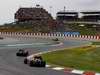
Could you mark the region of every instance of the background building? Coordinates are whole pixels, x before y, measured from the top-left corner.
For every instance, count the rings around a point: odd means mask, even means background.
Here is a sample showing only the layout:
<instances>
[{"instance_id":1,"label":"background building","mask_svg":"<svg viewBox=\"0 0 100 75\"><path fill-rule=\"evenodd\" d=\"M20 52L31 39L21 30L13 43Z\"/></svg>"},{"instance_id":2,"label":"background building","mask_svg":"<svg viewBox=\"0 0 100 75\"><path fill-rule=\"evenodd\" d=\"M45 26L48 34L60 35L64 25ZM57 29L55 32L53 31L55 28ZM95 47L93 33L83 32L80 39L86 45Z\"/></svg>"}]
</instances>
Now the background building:
<instances>
[{"instance_id":1,"label":"background building","mask_svg":"<svg viewBox=\"0 0 100 75\"><path fill-rule=\"evenodd\" d=\"M96 22L100 21L100 11L88 11L82 12L68 11L61 11L63 12L58 12L57 15L57 20L61 20L64 21L62 20L67 21L77 21L90 22ZM81 14L81 15L80 16L80 14Z\"/></svg>"},{"instance_id":2,"label":"background building","mask_svg":"<svg viewBox=\"0 0 100 75\"><path fill-rule=\"evenodd\" d=\"M70 27L68 26L75 25L71 27L75 27L76 25L79 26L83 26L88 28L92 28L96 30L99 30L100 32L100 11L86 11L82 12L68 11L59 11L61 12L57 12L57 19L56 17L57 21L62 22L63 22L63 25L67 26L68 29Z\"/></svg>"},{"instance_id":3,"label":"background building","mask_svg":"<svg viewBox=\"0 0 100 75\"><path fill-rule=\"evenodd\" d=\"M15 20L18 22L33 21L35 21L40 20L38 21L44 20L48 20L53 19L51 15L52 14L50 14L44 9L38 6L37 7L29 8L19 8L17 12L15 14Z\"/></svg>"},{"instance_id":4,"label":"background building","mask_svg":"<svg viewBox=\"0 0 100 75\"><path fill-rule=\"evenodd\" d=\"M69 21L76 21L78 18L78 12L73 12L69 11L67 12L63 11L65 12L58 12L57 15L57 20L59 20L64 21L62 20Z\"/></svg>"},{"instance_id":5,"label":"background building","mask_svg":"<svg viewBox=\"0 0 100 75\"><path fill-rule=\"evenodd\" d=\"M52 29L55 29L56 25L55 27L56 23L55 25L55 21L49 12L48 14L48 11L47 11L39 5L36 5L36 7L28 8L19 8L17 12L15 14L15 22L19 24L20 23L27 23L27 25L31 23L31 24L33 28L33 30L37 31L37 32L41 31L39 32L44 31L45 32L52 31Z\"/></svg>"},{"instance_id":6,"label":"background building","mask_svg":"<svg viewBox=\"0 0 100 75\"><path fill-rule=\"evenodd\" d=\"M100 11L88 11L84 12L79 12L83 14L82 18L80 19L83 21L96 22L100 21Z\"/></svg>"}]
</instances>

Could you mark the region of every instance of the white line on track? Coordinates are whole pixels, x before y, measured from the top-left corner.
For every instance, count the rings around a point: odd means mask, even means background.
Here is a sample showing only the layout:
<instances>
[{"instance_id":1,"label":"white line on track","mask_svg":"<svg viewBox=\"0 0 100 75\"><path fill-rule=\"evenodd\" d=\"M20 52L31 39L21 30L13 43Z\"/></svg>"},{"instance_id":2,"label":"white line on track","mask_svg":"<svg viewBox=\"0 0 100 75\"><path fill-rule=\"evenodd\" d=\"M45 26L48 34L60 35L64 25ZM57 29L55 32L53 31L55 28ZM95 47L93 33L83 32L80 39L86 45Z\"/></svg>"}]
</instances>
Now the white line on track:
<instances>
[{"instance_id":1,"label":"white line on track","mask_svg":"<svg viewBox=\"0 0 100 75\"><path fill-rule=\"evenodd\" d=\"M63 70L65 68L59 67L55 67L51 69L55 70Z\"/></svg>"}]
</instances>

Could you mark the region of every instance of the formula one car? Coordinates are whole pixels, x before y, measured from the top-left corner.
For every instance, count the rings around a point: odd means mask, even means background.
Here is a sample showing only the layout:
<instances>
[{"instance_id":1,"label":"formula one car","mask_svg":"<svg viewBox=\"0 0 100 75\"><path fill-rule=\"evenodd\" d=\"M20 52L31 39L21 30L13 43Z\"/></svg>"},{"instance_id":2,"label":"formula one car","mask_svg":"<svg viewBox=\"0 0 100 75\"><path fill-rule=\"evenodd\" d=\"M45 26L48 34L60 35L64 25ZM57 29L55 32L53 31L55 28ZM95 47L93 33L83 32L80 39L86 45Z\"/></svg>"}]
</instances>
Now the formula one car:
<instances>
[{"instance_id":1,"label":"formula one car","mask_svg":"<svg viewBox=\"0 0 100 75\"><path fill-rule=\"evenodd\" d=\"M19 50L16 54L16 56L24 56L25 57L29 55L29 52L23 49L19 49Z\"/></svg>"},{"instance_id":2,"label":"formula one car","mask_svg":"<svg viewBox=\"0 0 100 75\"><path fill-rule=\"evenodd\" d=\"M46 65L46 63L41 56L37 55L35 57L34 55L31 59L25 58L24 60L24 64L29 64L29 66L34 67L45 67Z\"/></svg>"},{"instance_id":3,"label":"formula one car","mask_svg":"<svg viewBox=\"0 0 100 75\"><path fill-rule=\"evenodd\" d=\"M58 38L54 38L56 39L51 39L54 41L59 41Z\"/></svg>"},{"instance_id":4,"label":"formula one car","mask_svg":"<svg viewBox=\"0 0 100 75\"><path fill-rule=\"evenodd\" d=\"M0 36L0 40L3 40L5 38L1 37Z\"/></svg>"}]
</instances>

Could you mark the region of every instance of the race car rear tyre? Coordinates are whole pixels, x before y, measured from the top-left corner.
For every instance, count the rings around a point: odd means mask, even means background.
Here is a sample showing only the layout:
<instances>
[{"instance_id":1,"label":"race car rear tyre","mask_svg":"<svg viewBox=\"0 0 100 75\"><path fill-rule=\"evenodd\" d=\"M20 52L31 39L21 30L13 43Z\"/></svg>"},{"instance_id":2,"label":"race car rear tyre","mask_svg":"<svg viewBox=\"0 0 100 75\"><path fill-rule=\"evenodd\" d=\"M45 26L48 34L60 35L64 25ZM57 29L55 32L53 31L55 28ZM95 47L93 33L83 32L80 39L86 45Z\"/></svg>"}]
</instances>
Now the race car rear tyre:
<instances>
[{"instance_id":1,"label":"race car rear tyre","mask_svg":"<svg viewBox=\"0 0 100 75\"><path fill-rule=\"evenodd\" d=\"M28 61L26 57L24 60L24 64L27 64Z\"/></svg>"},{"instance_id":2,"label":"race car rear tyre","mask_svg":"<svg viewBox=\"0 0 100 75\"><path fill-rule=\"evenodd\" d=\"M29 65L30 67L34 66L33 63L35 62L31 61L30 61Z\"/></svg>"},{"instance_id":3,"label":"race car rear tyre","mask_svg":"<svg viewBox=\"0 0 100 75\"><path fill-rule=\"evenodd\" d=\"M41 67L45 67L46 66L46 62L44 60L41 64Z\"/></svg>"},{"instance_id":4,"label":"race car rear tyre","mask_svg":"<svg viewBox=\"0 0 100 75\"><path fill-rule=\"evenodd\" d=\"M16 56L19 56L18 52L17 54L16 52Z\"/></svg>"},{"instance_id":5,"label":"race car rear tyre","mask_svg":"<svg viewBox=\"0 0 100 75\"><path fill-rule=\"evenodd\" d=\"M29 52L28 51L26 55L29 56Z\"/></svg>"}]
</instances>

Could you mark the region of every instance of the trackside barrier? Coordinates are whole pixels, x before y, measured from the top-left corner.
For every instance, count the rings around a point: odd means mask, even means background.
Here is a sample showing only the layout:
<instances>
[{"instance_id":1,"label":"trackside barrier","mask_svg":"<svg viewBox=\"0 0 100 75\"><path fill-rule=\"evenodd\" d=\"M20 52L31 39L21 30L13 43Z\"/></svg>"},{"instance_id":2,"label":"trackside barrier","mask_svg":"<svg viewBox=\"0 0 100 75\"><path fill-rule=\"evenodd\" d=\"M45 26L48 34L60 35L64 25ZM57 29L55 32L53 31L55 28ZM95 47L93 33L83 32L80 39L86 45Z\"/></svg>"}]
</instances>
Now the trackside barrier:
<instances>
[{"instance_id":1,"label":"trackside barrier","mask_svg":"<svg viewBox=\"0 0 100 75\"><path fill-rule=\"evenodd\" d=\"M61 39L59 38L64 39L72 39L85 40L96 40L100 41L100 35L96 36L86 35L72 35L64 34L58 33L60 34L54 33L38 33L24 32L0 32L0 36L3 37L17 38L24 38L22 39L26 38L24 39L29 38L44 38L44 39L48 38L52 39L54 38L58 38Z\"/></svg>"}]
</instances>

